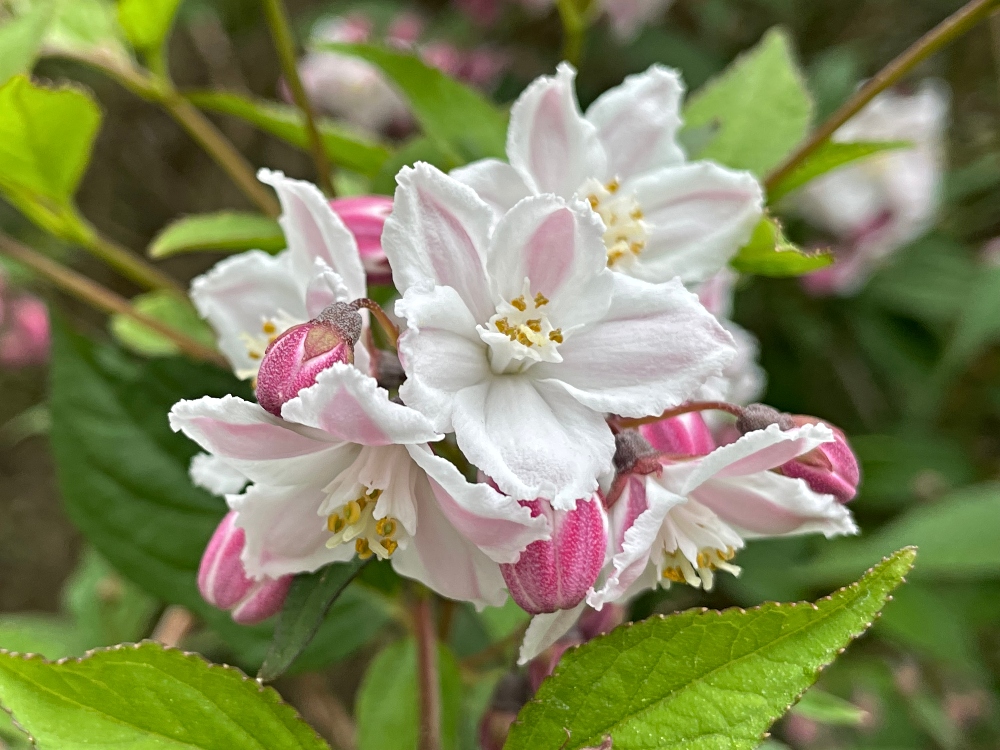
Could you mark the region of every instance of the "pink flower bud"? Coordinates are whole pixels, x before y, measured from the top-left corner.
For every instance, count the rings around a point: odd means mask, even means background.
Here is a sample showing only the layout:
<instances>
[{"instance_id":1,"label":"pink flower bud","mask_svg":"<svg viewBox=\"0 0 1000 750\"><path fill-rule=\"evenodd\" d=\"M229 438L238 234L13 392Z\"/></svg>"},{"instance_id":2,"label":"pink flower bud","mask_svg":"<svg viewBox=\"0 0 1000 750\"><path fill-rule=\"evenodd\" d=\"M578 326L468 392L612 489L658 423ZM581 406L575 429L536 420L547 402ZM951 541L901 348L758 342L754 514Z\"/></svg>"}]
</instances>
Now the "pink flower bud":
<instances>
[{"instance_id":1,"label":"pink flower bud","mask_svg":"<svg viewBox=\"0 0 1000 750\"><path fill-rule=\"evenodd\" d=\"M778 471L785 476L804 479L814 492L834 495L840 503L847 503L855 497L860 479L860 469L856 458L843 432L839 429L828 424L835 436L835 440L821 445L809 452L781 466ZM818 419L806 416L791 416L795 426L820 423Z\"/></svg>"},{"instance_id":2,"label":"pink flower bud","mask_svg":"<svg viewBox=\"0 0 1000 750\"><path fill-rule=\"evenodd\" d=\"M201 560L198 577L199 590L206 602L222 610L229 610L234 621L241 624L256 624L279 612L283 605L293 579L290 575L276 579L266 578L256 581L247 577L240 557L245 544L245 531L235 525L236 512L232 511L225 516L213 535Z\"/></svg>"},{"instance_id":3,"label":"pink flower bud","mask_svg":"<svg viewBox=\"0 0 1000 750\"><path fill-rule=\"evenodd\" d=\"M336 303L325 309L316 319L292 327L273 340L266 350L257 376L256 393L259 404L270 413L280 417L283 404L293 398L304 388L311 386L320 372L338 362L352 364L354 360L354 346L361 334L362 320L357 311L347 303Z\"/></svg>"},{"instance_id":4,"label":"pink flower bud","mask_svg":"<svg viewBox=\"0 0 1000 750\"><path fill-rule=\"evenodd\" d=\"M640 426L639 431L656 451L677 456L705 456L717 447L710 430L699 412L690 412L681 415Z\"/></svg>"},{"instance_id":5,"label":"pink flower bud","mask_svg":"<svg viewBox=\"0 0 1000 750\"><path fill-rule=\"evenodd\" d=\"M45 363L48 359L50 347L50 329L47 308L41 300L31 294L21 294L5 306L3 325L0 331L0 364L10 367L20 367Z\"/></svg>"},{"instance_id":6,"label":"pink flower bud","mask_svg":"<svg viewBox=\"0 0 1000 750\"><path fill-rule=\"evenodd\" d=\"M537 614L572 608L581 602L598 577L604 563L608 531L608 524L601 493L597 493L589 499L578 499L573 510L554 510L546 499L519 502L530 509L533 517L544 513L550 522L551 539L533 542L524 550L516 563L500 565L501 571L513 599L528 613Z\"/></svg>"},{"instance_id":7,"label":"pink flower bud","mask_svg":"<svg viewBox=\"0 0 1000 750\"><path fill-rule=\"evenodd\" d=\"M381 245L381 236L385 222L392 210L392 198L378 195L366 195L330 200L330 206L355 237L369 284L390 284L392 280L391 269Z\"/></svg>"}]
</instances>

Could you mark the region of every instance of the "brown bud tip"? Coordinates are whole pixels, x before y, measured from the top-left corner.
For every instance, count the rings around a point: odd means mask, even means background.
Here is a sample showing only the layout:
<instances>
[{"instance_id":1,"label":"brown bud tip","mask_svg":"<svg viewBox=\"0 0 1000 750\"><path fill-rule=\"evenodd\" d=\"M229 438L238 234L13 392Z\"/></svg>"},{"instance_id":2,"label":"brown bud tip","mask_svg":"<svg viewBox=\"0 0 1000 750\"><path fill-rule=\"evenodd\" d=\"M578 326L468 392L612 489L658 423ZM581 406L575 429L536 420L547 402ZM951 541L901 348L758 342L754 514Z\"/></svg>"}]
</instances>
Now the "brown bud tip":
<instances>
[{"instance_id":1,"label":"brown bud tip","mask_svg":"<svg viewBox=\"0 0 1000 750\"><path fill-rule=\"evenodd\" d=\"M316 317L315 321L328 324L340 335L342 339L350 342L352 346L356 344L361 334L363 321L358 311L350 303L336 302L326 308Z\"/></svg>"},{"instance_id":2,"label":"brown bud tip","mask_svg":"<svg viewBox=\"0 0 1000 750\"><path fill-rule=\"evenodd\" d=\"M657 455L657 452L640 432L630 428L619 433L615 437L616 449L613 461L614 468L618 474L627 473L643 458Z\"/></svg>"},{"instance_id":3,"label":"brown bud tip","mask_svg":"<svg viewBox=\"0 0 1000 750\"><path fill-rule=\"evenodd\" d=\"M746 434L750 432L764 429L772 424L776 424L783 430L789 430L796 426L792 418L789 414L781 412L767 405L756 403L744 407L736 423L736 427L741 434Z\"/></svg>"}]
</instances>

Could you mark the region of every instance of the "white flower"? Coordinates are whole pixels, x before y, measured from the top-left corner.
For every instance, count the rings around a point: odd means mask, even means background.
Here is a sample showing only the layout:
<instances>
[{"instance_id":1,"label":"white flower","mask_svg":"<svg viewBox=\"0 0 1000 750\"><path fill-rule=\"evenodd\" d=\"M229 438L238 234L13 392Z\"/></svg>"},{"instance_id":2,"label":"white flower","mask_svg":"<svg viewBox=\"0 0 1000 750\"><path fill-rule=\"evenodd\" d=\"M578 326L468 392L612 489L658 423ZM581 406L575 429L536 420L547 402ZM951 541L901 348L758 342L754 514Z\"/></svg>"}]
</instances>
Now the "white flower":
<instances>
[{"instance_id":1,"label":"white flower","mask_svg":"<svg viewBox=\"0 0 1000 750\"><path fill-rule=\"evenodd\" d=\"M493 210L471 189L424 163L400 171L393 214L386 223L382 242L403 298L395 308L409 326L400 339L400 355L409 378L399 391L405 403L425 413L441 432L454 431L464 454L515 499L552 498L554 508L566 509L598 489L596 477L610 465L615 446L603 413L637 416L656 414L687 399L734 356L730 338L677 279L665 284L648 284L608 270L600 220L585 204L550 195L525 198L497 220Z\"/></svg>"},{"instance_id":2,"label":"white flower","mask_svg":"<svg viewBox=\"0 0 1000 750\"><path fill-rule=\"evenodd\" d=\"M944 164L944 139L948 116L949 97L944 84L927 80L914 95L906 95L888 91L879 95L834 134L833 140L840 142L905 140L914 143L913 148L889 151L837 170L810 182L795 197L795 206L811 222L834 235L841 242L836 264L806 277L810 286L818 290L849 294L856 292L886 257L924 233L934 221L939 207Z\"/></svg>"},{"instance_id":3,"label":"white flower","mask_svg":"<svg viewBox=\"0 0 1000 750\"><path fill-rule=\"evenodd\" d=\"M290 327L313 318L333 302L345 302L366 296L365 275L355 239L314 184L287 178L280 172L261 170L257 176L277 190L283 211L279 221L286 237L287 249L274 256L258 250L241 253L222 261L192 282L191 297L200 314L210 322L218 336L219 347L239 377L248 378L255 376L268 343ZM364 344L355 349L355 364L367 372L369 356Z\"/></svg>"},{"instance_id":4,"label":"white flower","mask_svg":"<svg viewBox=\"0 0 1000 750\"><path fill-rule=\"evenodd\" d=\"M242 558L248 576L258 579L315 570L330 562L347 560L357 555L391 559L398 573L419 580L444 596L484 604L502 604L507 596L498 563L514 562L528 544L548 535L545 521L485 484L469 484L452 464L434 455L426 443L441 437L421 413L389 400L387 392L353 366L337 364L319 374L315 383L283 406L281 420L257 405L232 396L178 402L170 412L171 427L188 435L236 477L242 475L252 482L242 494L227 495L229 506L237 512L236 525L245 530L246 544Z\"/></svg>"},{"instance_id":5,"label":"white flower","mask_svg":"<svg viewBox=\"0 0 1000 750\"><path fill-rule=\"evenodd\" d=\"M656 64L642 74L630 76L619 86L606 92L582 116L574 90L575 69L563 62L554 77L541 76L524 91L512 107L507 142L509 164L489 158L452 171L452 176L470 186L501 215L526 195L551 193L569 200L576 198L588 202L603 222L608 265L616 271L652 282L665 282L678 275L685 283L700 283L722 268L748 239L762 212L762 190L752 174L728 170L708 161L689 163L675 138L682 123L679 110L684 88L677 73Z\"/></svg>"}]
</instances>

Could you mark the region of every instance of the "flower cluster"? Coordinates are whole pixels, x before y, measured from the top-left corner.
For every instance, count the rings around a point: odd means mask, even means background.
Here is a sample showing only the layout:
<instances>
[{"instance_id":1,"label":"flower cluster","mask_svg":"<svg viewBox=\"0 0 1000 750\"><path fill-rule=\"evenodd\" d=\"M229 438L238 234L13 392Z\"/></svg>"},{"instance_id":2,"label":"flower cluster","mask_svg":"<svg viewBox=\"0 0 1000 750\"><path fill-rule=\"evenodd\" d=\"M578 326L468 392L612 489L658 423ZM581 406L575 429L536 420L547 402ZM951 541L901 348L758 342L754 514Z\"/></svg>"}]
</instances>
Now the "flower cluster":
<instances>
[{"instance_id":1,"label":"flower cluster","mask_svg":"<svg viewBox=\"0 0 1000 750\"><path fill-rule=\"evenodd\" d=\"M220 347L240 376L254 379L258 404L232 396L177 403L170 422L206 450L191 467L194 481L226 497L231 510L202 562L202 588L206 598L245 622L277 611L288 576L337 561L376 557L446 597L499 606L509 595L534 617L522 649L522 661L546 650L573 626L583 609L617 605L645 587L681 583L710 590L719 572L739 573L735 557L748 539L801 533L846 534L857 531L846 506L858 482L857 465L842 433L812 418L788 416L759 405L743 406L762 386L752 336L727 320L733 278L726 267L762 215L762 189L750 174L687 159L677 140L683 87L676 73L659 65L628 79L581 113L574 89L575 70L563 63L555 75L534 81L512 107L506 161L484 160L446 174L425 163L404 168L378 244L371 211L352 212L327 202L314 186L263 170L260 177L278 191L288 249L276 256L252 251L224 261L193 283L192 300L218 332ZM387 266L400 297L394 307L403 331L366 295L366 281L382 281ZM399 360L374 348L376 323L396 346ZM736 424L702 419L710 407L738 415Z\"/></svg>"}]
</instances>

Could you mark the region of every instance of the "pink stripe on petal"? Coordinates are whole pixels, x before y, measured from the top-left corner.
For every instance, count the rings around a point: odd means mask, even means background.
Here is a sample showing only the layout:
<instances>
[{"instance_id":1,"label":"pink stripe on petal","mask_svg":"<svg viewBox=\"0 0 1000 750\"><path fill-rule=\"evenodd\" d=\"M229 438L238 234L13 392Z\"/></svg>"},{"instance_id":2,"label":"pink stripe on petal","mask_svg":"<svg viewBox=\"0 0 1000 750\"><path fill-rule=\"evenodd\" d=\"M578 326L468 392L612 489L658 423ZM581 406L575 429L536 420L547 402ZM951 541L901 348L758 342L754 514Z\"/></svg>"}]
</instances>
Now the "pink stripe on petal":
<instances>
[{"instance_id":1,"label":"pink stripe on petal","mask_svg":"<svg viewBox=\"0 0 1000 750\"><path fill-rule=\"evenodd\" d=\"M573 267L575 256L575 222L573 212L567 208L562 208L555 211L541 223L524 247L525 267L533 291L542 293L547 296L555 296L570 274Z\"/></svg>"},{"instance_id":2,"label":"pink stripe on petal","mask_svg":"<svg viewBox=\"0 0 1000 750\"><path fill-rule=\"evenodd\" d=\"M347 390L342 387L326 406L320 416L319 422L322 429L335 436L347 441L372 446L383 446L392 444L393 440L372 419L362 404Z\"/></svg>"},{"instance_id":3,"label":"pink stripe on petal","mask_svg":"<svg viewBox=\"0 0 1000 750\"><path fill-rule=\"evenodd\" d=\"M330 444L314 440L277 425L261 423L255 424L236 424L224 422L210 417L192 417L189 423L189 429L203 433L212 452L229 458L248 460L267 460L296 457L313 453L328 448Z\"/></svg>"}]
</instances>

